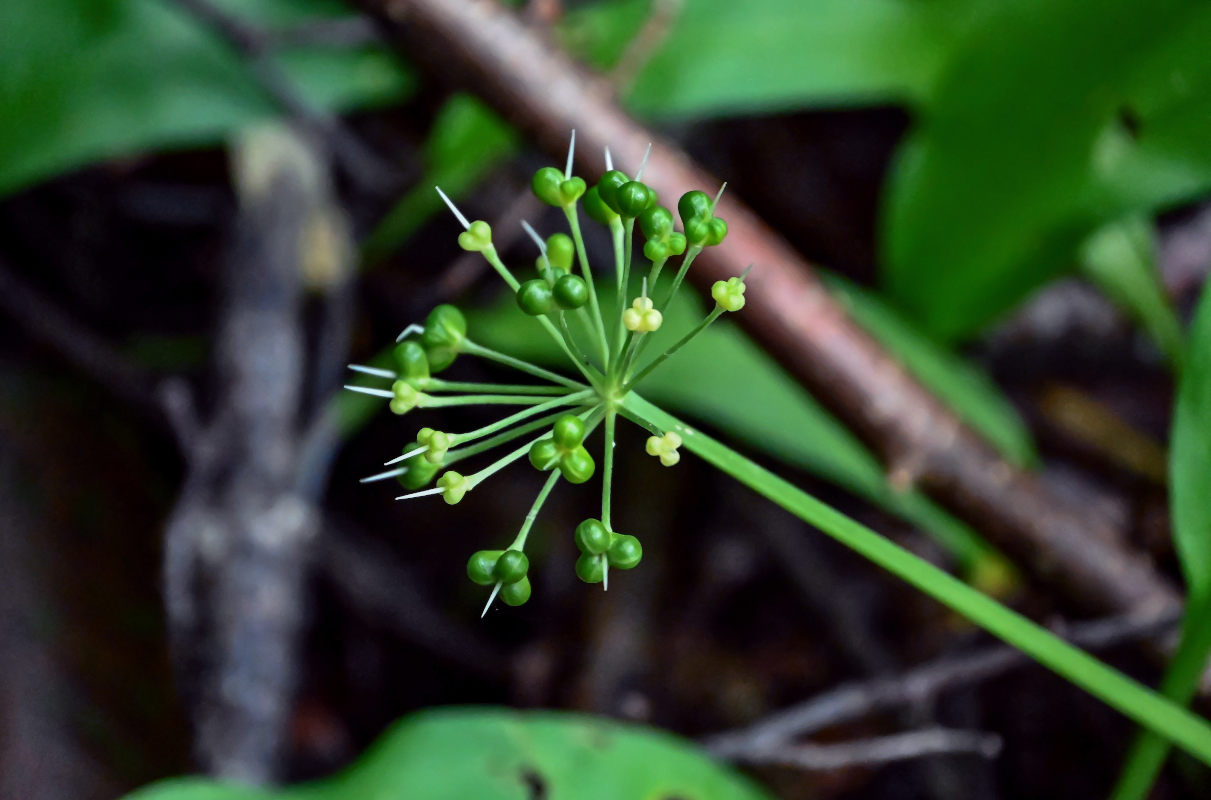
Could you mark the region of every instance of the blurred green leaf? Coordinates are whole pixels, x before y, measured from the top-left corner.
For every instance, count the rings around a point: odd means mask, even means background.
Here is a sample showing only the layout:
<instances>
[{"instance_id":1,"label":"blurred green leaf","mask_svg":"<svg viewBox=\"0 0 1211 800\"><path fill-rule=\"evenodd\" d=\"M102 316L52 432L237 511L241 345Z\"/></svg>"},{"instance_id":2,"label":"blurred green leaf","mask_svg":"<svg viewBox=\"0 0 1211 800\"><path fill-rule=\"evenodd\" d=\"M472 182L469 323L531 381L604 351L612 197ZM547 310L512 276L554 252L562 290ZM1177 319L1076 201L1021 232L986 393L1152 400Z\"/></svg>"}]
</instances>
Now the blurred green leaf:
<instances>
[{"instance_id":1,"label":"blurred green leaf","mask_svg":"<svg viewBox=\"0 0 1211 800\"><path fill-rule=\"evenodd\" d=\"M234 788L216 788L202 781L169 783L137 792L126 800L396 800L523 800L540 796L552 800L617 800L621 798L710 798L714 800L766 800L770 796L746 778L704 756L693 744L665 732L583 715L552 712L522 712L495 709L459 708L417 713L394 725L352 768L330 779L272 794Z\"/></svg>"},{"instance_id":2,"label":"blurred green leaf","mask_svg":"<svg viewBox=\"0 0 1211 800\"><path fill-rule=\"evenodd\" d=\"M741 3L719 0L688 0L674 18L671 31L641 71L626 100L631 109L642 116L660 118L780 111L809 106L911 102L925 93L979 5L955 0L757 0ZM612 65L623 52L625 43L638 29L637 10L653 4L636 2L599 3L569 14L570 45L600 65Z\"/></svg>"},{"instance_id":3,"label":"blurred green leaf","mask_svg":"<svg viewBox=\"0 0 1211 800\"><path fill-rule=\"evenodd\" d=\"M1174 366L1180 366L1183 344L1181 327L1160 279L1156 258L1156 245L1151 224L1146 218L1134 216L1107 225L1097 231L1081 247L1081 265L1084 272L1110 299L1140 322L1151 338Z\"/></svg>"},{"instance_id":4,"label":"blurred green leaf","mask_svg":"<svg viewBox=\"0 0 1211 800\"><path fill-rule=\"evenodd\" d=\"M1007 566L977 534L917 492L897 492L889 487L883 467L874 454L765 353L733 325L720 320L644 380L640 389L645 398L707 422L728 434L732 438L836 484L908 520L938 540L970 575L1002 576ZM473 339L516 356L551 365L565 364L565 357L538 327L519 324L515 304L506 296L495 307L470 316ZM670 344L703 316L697 302L682 295L671 306L649 352L654 354Z\"/></svg>"},{"instance_id":5,"label":"blurred green leaf","mask_svg":"<svg viewBox=\"0 0 1211 800\"><path fill-rule=\"evenodd\" d=\"M469 191L497 164L513 153L517 145L517 133L478 99L468 94L456 94L445 103L434 121L425 143L425 172L417 184L397 202L367 238L362 249L363 264L369 266L380 261L397 248L436 212L445 207L433 187L440 186L450 197L457 198Z\"/></svg>"},{"instance_id":6,"label":"blurred green leaf","mask_svg":"<svg viewBox=\"0 0 1211 800\"><path fill-rule=\"evenodd\" d=\"M1179 645L1159 688L1166 697L1184 705L1192 698L1211 652L1211 283L1203 291L1190 332L1190 345L1179 382L1170 447L1171 499L1175 547L1187 586L1187 602ZM1146 797L1169 750L1169 743L1154 734L1145 732L1135 744L1114 794L1114 800L1141 800Z\"/></svg>"},{"instance_id":7,"label":"blurred green leaf","mask_svg":"<svg viewBox=\"0 0 1211 800\"><path fill-rule=\"evenodd\" d=\"M891 184L884 224L885 282L897 301L937 337L968 335L1074 263L1078 246L1093 229L1122 215L1174 202L1211 189L1211 159L1206 144L1211 125L1211 59L1204 57L1211 24L1211 6L1196 0L1165 0L1148 4L1125 0L1025 0L994 6L980 21L944 70L909 141L904 145Z\"/></svg>"},{"instance_id":8,"label":"blurred green leaf","mask_svg":"<svg viewBox=\"0 0 1211 800\"><path fill-rule=\"evenodd\" d=\"M1039 460L1029 431L1014 408L996 385L984 372L923 334L909 321L875 295L836 275L823 273L826 284L838 297L858 323L867 330L935 395L952 408L957 415L994 445L1006 459L1018 466L1034 466Z\"/></svg>"},{"instance_id":9,"label":"blurred green leaf","mask_svg":"<svg viewBox=\"0 0 1211 800\"><path fill-rule=\"evenodd\" d=\"M0 195L96 159L133 154L148 148L192 146L217 141L230 131L279 113L238 56L212 32L165 0L5 0L0 3L0 30L5 38L0 57ZM283 63L309 101L318 107L341 109L396 100L412 87L412 75L385 51L365 48L353 50L295 50L281 54ZM226 5L251 21L268 25L291 23L316 16L347 12L338 4L321 0L260 0Z\"/></svg>"}]
</instances>

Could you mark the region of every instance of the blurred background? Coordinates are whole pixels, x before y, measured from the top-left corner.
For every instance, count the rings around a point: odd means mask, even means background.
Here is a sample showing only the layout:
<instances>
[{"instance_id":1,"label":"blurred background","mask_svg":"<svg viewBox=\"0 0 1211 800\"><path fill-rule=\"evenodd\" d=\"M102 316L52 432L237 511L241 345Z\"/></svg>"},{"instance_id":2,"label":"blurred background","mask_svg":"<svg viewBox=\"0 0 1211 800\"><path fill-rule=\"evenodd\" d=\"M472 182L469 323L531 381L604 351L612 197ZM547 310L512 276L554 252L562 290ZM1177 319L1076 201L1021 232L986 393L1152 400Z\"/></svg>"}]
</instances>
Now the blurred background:
<instances>
[{"instance_id":1,"label":"blurred background","mask_svg":"<svg viewBox=\"0 0 1211 800\"><path fill-rule=\"evenodd\" d=\"M431 188L440 184L472 218L491 221L506 262L528 264L534 256L519 220L554 233L563 220L528 191L534 169L562 159L551 143L569 132L514 126L510 108L528 102L492 91L459 36L524 61L527 46L561 50L593 72L592 87L711 173L804 257L869 338L996 453L1010 475L1026 475L1164 590L1145 627L1113 628L1100 656L1152 685L1164 664L1140 639L1173 627L1180 575L1170 532L1166 450L1185 327L1211 262L1211 12L1198 2L905 0L534 0L514 3L304 0L4 0L0 23L0 795L27 800L113 798L164 777L200 772L262 782L303 782L348 766L397 718L448 703L572 710L631 720L704 741L779 798L1065 798L1106 796L1135 730L1125 719L1045 670L1013 661L939 680L939 688L802 729L804 750L745 750L708 739L829 691L994 649L988 636L691 456L669 471L644 454L642 432L625 427L618 446L617 515L645 544L645 562L602 592L575 579L572 529L594 504L595 490L558 492L533 535L533 600L479 617L484 592L463 577L467 555L511 538L541 482L533 469L511 468L453 509L435 500L395 504L393 483L358 484L413 438L418 424L468 431L494 416L452 409L399 420L379 401L340 392L348 361L368 363L438 302L459 302L486 343L543 357L512 325L498 278L454 242L459 229ZM807 392L794 349L771 350L723 322L652 384L651 397L850 515L1039 621L1069 629L1134 607L1057 588L1067 577L1005 548L996 501L976 513L941 485L923 493L887 476L887 444L854 424L823 377ZM1206 797L1206 776L1182 756L1171 761L1154 797ZM878 748L889 736L920 730L969 731L968 738L904 740L893 758ZM506 374L464 358L451 373L460 381L501 380ZM478 28L499 12L523 24L522 32ZM608 236L592 227L588 247L608 264Z\"/></svg>"}]
</instances>

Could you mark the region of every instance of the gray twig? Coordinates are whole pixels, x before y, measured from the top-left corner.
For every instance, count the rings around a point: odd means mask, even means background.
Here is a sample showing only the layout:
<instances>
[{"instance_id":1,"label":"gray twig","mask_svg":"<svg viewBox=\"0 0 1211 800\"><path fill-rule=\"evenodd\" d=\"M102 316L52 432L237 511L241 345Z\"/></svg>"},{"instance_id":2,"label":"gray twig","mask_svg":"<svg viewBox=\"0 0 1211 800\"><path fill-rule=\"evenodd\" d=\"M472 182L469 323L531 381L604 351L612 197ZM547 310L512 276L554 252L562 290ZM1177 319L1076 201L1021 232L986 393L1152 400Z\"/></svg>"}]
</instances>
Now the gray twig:
<instances>
[{"instance_id":1,"label":"gray twig","mask_svg":"<svg viewBox=\"0 0 1211 800\"><path fill-rule=\"evenodd\" d=\"M898 676L840 686L787 709L774 713L743 729L721 733L707 738L704 743L711 752L722 757L734 757L754 747L766 747L879 712L931 698L944 691L979 682L1031 663L1030 659L1018 650L1005 646L992 646L967 655L945 658L916 668ZM1064 637L1071 643L1094 650L1153 636L1170 630L1180 618L1181 609L1167 609L1161 612L1127 614L1072 626Z\"/></svg>"},{"instance_id":2,"label":"gray twig","mask_svg":"<svg viewBox=\"0 0 1211 800\"><path fill-rule=\"evenodd\" d=\"M992 759L1000 753L1001 737L988 733L933 727L907 732L830 745L773 743L754 746L727 756L730 760L742 763L787 766L810 771L833 771L851 767L871 767L888 763L941 755L972 755Z\"/></svg>"}]
</instances>

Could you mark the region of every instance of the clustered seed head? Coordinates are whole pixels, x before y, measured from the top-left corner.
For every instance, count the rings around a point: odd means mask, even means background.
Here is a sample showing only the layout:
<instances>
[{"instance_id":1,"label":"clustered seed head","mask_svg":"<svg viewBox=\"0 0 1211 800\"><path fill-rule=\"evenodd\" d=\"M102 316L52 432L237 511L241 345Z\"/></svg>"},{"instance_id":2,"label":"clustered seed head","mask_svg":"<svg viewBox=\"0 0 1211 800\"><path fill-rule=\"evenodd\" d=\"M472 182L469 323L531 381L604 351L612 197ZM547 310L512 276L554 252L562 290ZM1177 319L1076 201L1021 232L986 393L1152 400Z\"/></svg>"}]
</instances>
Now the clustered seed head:
<instances>
[{"instance_id":1,"label":"clustered seed head","mask_svg":"<svg viewBox=\"0 0 1211 800\"><path fill-rule=\"evenodd\" d=\"M725 239L728 224L714 214L718 200L702 191L688 191L677 201L677 215L660 205L656 190L642 181L643 163L634 178L611 166L592 187L571 172L575 134L565 170L547 166L535 171L531 185L535 197L566 215L570 230L541 238L528 223L522 223L539 249L531 276L515 276L494 248L491 226L483 220L469 221L439 188L438 192L465 229L457 236L460 248L480 254L511 288L524 325L537 325L556 341L580 376L576 380L483 346L469 338L467 319L457 307L445 303L433 309L422 324L407 327L390 354L391 368L351 365L355 371L391 381L389 389L360 385L346 388L384 398L394 414L453 405L515 405L523 409L473 431L456 434L424 426L387 471L364 480L371 481L394 477L408 493L398 499L438 494L451 506L496 472L525 457L548 478L511 544L506 549L475 551L466 564L467 577L477 585L493 587L485 613L497 595L510 607L525 604L531 596L526 540L539 510L557 483L584 484L597 474L597 462L586 444L597 428L604 427L601 516L583 520L572 533L580 554L574 569L581 581L608 586L609 570L631 570L643 557L638 538L614 530L611 521L615 419L628 416L625 398L643 378L723 313L744 307L744 275L716 282L710 291L716 307L701 323L664 352L642 363L651 335L662 328L669 305L697 254ZM581 209L590 219L608 228L615 243L613 308L598 297L608 283L595 283L579 225ZM480 357L523 372L540 383L508 384L456 383L437 378L462 355ZM652 430L644 449L668 468L679 462L682 437L677 431L661 431L638 417L628 417ZM533 438L475 472L464 475L450 466L529 435ZM629 247L636 226L643 238L642 255L649 262L639 296L632 294L633 254ZM665 263L682 256L679 268L666 288L660 280Z\"/></svg>"}]
</instances>

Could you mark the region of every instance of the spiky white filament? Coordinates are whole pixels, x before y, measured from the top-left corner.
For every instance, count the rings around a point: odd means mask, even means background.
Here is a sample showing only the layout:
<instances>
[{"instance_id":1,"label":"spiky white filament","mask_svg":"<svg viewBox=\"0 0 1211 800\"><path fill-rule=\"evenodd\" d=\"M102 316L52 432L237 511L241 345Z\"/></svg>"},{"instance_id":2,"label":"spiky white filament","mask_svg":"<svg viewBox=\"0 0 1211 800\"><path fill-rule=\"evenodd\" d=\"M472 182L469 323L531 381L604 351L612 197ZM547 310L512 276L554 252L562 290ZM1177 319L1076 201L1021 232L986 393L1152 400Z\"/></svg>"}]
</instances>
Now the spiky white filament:
<instances>
[{"instance_id":1,"label":"spiky white filament","mask_svg":"<svg viewBox=\"0 0 1211 800\"><path fill-rule=\"evenodd\" d=\"M405 338L412 333L424 333L424 326L419 324L414 323L407 326L396 338L396 342L400 342Z\"/></svg>"},{"instance_id":2,"label":"spiky white filament","mask_svg":"<svg viewBox=\"0 0 1211 800\"><path fill-rule=\"evenodd\" d=\"M569 147L565 169L565 180L572 178L572 169L575 146L576 130L572 128Z\"/></svg>"},{"instance_id":3,"label":"spiky white filament","mask_svg":"<svg viewBox=\"0 0 1211 800\"><path fill-rule=\"evenodd\" d=\"M502 582L497 582L495 585L481 614L481 619L485 616L491 605L495 599L502 586Z\"/></svg>"},{"instance_id":4,"label":"spiky white filament","mask_svg":"<svg viewBox=\"0 0 1211 800\"><path fill-rule=\"evenodd\" d=\"M614 169L610 150L608 146L604 146L604 155L607 172Z\"/></svg>"},{"instance_id":5,"label":"spiky white filament","mask_svg":"<svg viewBox=\"0 0 1211 800\"><path fill-rule=\"evenodd\" d=\"M448 207L456 217L465 229L469 229L470 223L453 202L439 187L435 186L437 192Z\"/></svg>"},{"instance_id":6,"label":"spiky white filament","mask_svg":"<svg viewBox=\"0 0 1211 800\"><path fill-rule=\"evenodd\" d=\"M368 483L399 476L407 472L408 468L406 467L402 467L360 479L359 483Z\"/></svg>"},{"instance_id":7,"label":"spiky white filament","mask_svg":"<svg viewBox=\"0 0 1211 800\"><path fill-rule=\"evenodd\" d=\"M395 397L392 391L374 388L351 385L345 385L344 388L353 391L377 397L392 399Z\"/></svg>"},{"instance_id":8,"label":"spiky white filament","mask_svg":"<svg viewBox=\"0 0 1211 800\"><path fill-rule=\"evenodd\" d=\"M445 489L441 487L432 488L396 497L395 500L405 500L444 493Z\"/></svg>"},{"instance_id":9,"label":"spiky white filament","mask_svg":"<svg viewBox=\"0 0 1211 800\"><path fill-rule=\"evenodd\" d=\"M389 461L384 463L384 466L390 466L413 457L428 450L428 447L421 447L405 453Z\"/></svg>"},{"instance_id":10,"label":"spiky white filament","mask_svg":"<svg viewBox=\"0 0 1211 800\"><path fill-rule=\"evenodd\" d=\"M712 209L714 209L717 205L723 194L727 186L727 182L725 180L721 186L712 204Z\"/></svg>"},{"instance_id":11,"label":"spiky white filament","mask_svg":"<svg viewBox=\"0 0 1211 800\"><path fill-rule=\"evenodd\" d=\"M394 379L397 377L394 371L355 364L348 364L347 368L353 371L384 378Z\"/></svg>"},{"instance_id":12,"label":"spiky white filament","mask_svg":"<svg viewBox=\"0 0 1211 800\"><path fill-rule=\"evenodd\" d=\"M645 151L645 153L638 168L634 179L637 181L641 180L644 171L649 159L652 148L652 144L649 142Z\"/></svg>"},{"instance_id":13,"label":"spiky white filament","mask_svg":"<svg viewBox=\"0 0 1211 800\"><path fill-rule=\"evenodd\" d=\"M533 227L525 220L521 220L522 227L535 243L544 257L547 255L547 250L546 243Z\"/></svg>"}]
</instances>

